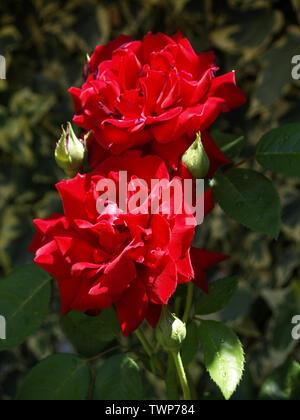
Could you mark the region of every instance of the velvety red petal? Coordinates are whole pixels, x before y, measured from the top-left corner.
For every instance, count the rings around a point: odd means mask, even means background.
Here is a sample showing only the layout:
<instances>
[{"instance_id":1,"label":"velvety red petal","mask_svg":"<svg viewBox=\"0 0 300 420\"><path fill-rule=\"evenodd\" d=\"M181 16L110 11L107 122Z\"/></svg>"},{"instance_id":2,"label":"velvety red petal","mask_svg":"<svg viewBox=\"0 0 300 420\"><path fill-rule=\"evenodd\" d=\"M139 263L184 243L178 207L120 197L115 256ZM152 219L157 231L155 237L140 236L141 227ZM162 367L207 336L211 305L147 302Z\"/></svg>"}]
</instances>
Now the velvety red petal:
<instances>
[{"instance_id":1,"label":"velvety red petal","mask_svg":"<svg viewBox=\"0 0 300 420\"><path fill-rule=\"evenodd\" d=\"M160 248L161 249L165 249L169 244L171 236L170 226L166 219L163 216L159 215L153 215L151 218L150 228L152 229L152 235L150 240L148 243L149 248L152 249Z\"/></svg>"},{"instance_id":2,"label":"velvety red petal","mask_svg":"<svg viewBox=\"0 0 300 420\"><path fill-rule=\"evenodd\" d=\"M120 85L124 90L128 90L135 89L137 85L138 78L142 68L141 64L135 54L131 52L126 54L121 60L120 65L118 69L119 73L119 79Z\"/></svg>"},{"instance_id":3,"label":"velvety red petal","mask_svg":"<svg viewBox=\"0 0 300 420\"><path fill-rule=\"evenodd\" d=\"M182 160L181 160L179 164L178 172L177 170L174 174L174 176L178 176L182 178L183 179L193 179L193 177L190 172L186 165L184 164Z\"/></svg>"},{"instance_id":4,"label":"velvety red petal","mask_svg":"<svg viewBox=\"0 0 300 420\"><path fill-rule=\"evenodd\" d=\"M76 238L71 236L73 235L65 231L65 236L55 236L54 238L60 251L64 258L67 258L73 263L81 261L82 262L93 262L93 256L96 249L88 242L81 238Z\"/></svg>"},{"instance_id":5,"label":"velvety red petal","mask_svg":"<svg viewBox=\"0 0 300 420\"><path fill-rule=\"evenodd\" d=\"M35 254L37 251L42 245L44 237L44 235L39 232L37 232L34 236L34 237L29 248L28 247L28 252Z\"/></svg>"},{"instance_id":6,"label":"velvety red petal","mask_svg":"<svg viewBox=\"0 0 300 420\"><path fill-rule=\"evenodd\" d=\"M87 145L88 147L88 153L89 165L92 170L98 165L106 159L108 158L109 154L97 141L93 135L91 135L88 139Z\"/></svg>"},{"instance_id":7,"label":"velvety red petal","mask_svg":"<svg viewBox=\"0 0 300 420\"><path fill-rule=\"evenodd\" d=\"M113 302L110 298L107 293L103 292L102 294L91 294L90 292L93 287L95 280L82 279L79 277L75 279L80 285L78 289L72 289L72 284L64 284L64 282L59 283L61 294L64 298L67 293L72 294L76 290L75 296L71 304L71 309L79 311L91 311L96 310L100 311L105 308L110 308ZM73 277L73 287L75 284ZM68 290L67 287L69 287L69 292Z\"/></svg>"},{"instance_id":8,"label":"velvety red petal","mask_svg":"<svg viewBox=\"0 0 300 420\"><path fill-rule=\"evenodd\" d=\"M218 253L214 253L209 251L203 250L196 248L192 247L194 248L191 248L191 257L194 268L198 266L202 268L200 269L207 270L212 268L216 265L230 258L230 256L228 255Z\"/></svg>"},{"instance_id":9,"label":"velvety red petal","mask_svg":"<svg viewBox=\"0 0 300 420\"><path fill-rule=\"evenodd\" d=\"M103 276L99 279L99 289L106 289L106 292L111 299L115 302L116 300L120 299L120 297L129 286L132 281L136 278L136 269L135 264L131 260L127 259L125 255L121 255L113 262L106 266ZM93 294L97 294L97 285L93 290Z\"/></svg>"},{"instance_id":10,"label":"velvety red petal","mask_svg":"<svg viewBox=\"0 0 300 420\"><path fill-rule=\"evenodd\" d=\"M236 85L235 73L234 71L227 74L220 76L216 78L212 81L210 90L207 97L219 97L225 100L228 108L230 110L234 109L241 106L245 104L247 100L245 93Z\"/></svg>"},{"instance_id":11,"label":"velvety red petal","mask_svg":"<svg viewBox=\"0 0 300 420\"><path fill-rule=\"evenodd\" d=\"M73 309L75 309L73 305L72 305L80 289L81 284L83 279L70 277L66 277L58 280L58 285L61 301L61 311L62 315L66 315L67 314Z\"/></svg>"},{"instance_id":12,"label":"velvety red petal","mask_svg":"<svg viewBox=\"0 0 300 420\"><path fill-rule=\"evenodd\" d=\"M105 60L110 60L112 57L113 52L120 47L125 44L132 41L132 40L133 39L128 36L124 35L121 35L115 39L104 46L97 46L94 52L91 57L89 64L89 72L92 73L97 70L98 67L101 62Z\"/></svg>"},{"instance_id":13,"label":"velvety red petal","mask_svg":"<svg viewBox=\"0 0 300 420\"><path fill-rule=\"evenodd\" d=\"M176 42L180 42L179 41L184 38L184 36L181 30L178 30L177 33L170 37Z\"/></svg>"},{"instance_id":14,"label":"velvety red petal","mask_svg":"<svg viewBox=\"0 0 300 420\"><path fill-rule=\"evenodd\" d=\"M158 305L154 303L150 302L149 301L148 309L145 317L147 321L153 329L155 329L159 321L161 315L162 309L162 305Z\"/></svg>"},{"instance_id":15,"label":"velvety red petal","mask_svg":"<svg viewBox=\"0 0 300 420\"><path fill-rule=\"evenodd\" d=\"M57 279L61 278L70 277L70 266L64 259L58 249L57 245L55 241L50 241L36 251L35 263Z\"/></svg>"},{"instance_id":16,"label":"velvety red petal","mask_svg":"<svg viewBox=\"0 0 300 420\"><path fill-rule=\"evenodd\" d=\"M135 172L141 179L145 180L151 189L151 180L156 179L164 179L169 180L169 174L168 169L166 165L162 159L157 156L153 155L148 155L143 158L142 161L136 163L138 167Z\"/></svg>"},{"instance_id":17,"label":"velvety red petal","mask_svg":"<svg viewBox=\"0 0 300 420\"><path fill-rule=\"evenodd\" d=\"M167 80L166 75L161 72L157 71L150 70L144 78L140 78L139 82L143 91L144 97L144 108L143 112L146 117L155 115L155 110L158 99L162 91Z\"/></svg>"},{"instance_id":18,"label":"velvety red petal","mask_svg":"<svg viewBox=\"0 0 300 420\"><path fill-rule=\"evenodd\" d=\"M194 280L193 278L193 283L202 290L206 293L208 294L208 290L207 273L204 271L200 271L200 272L196 274Z\"/></svg>"},{"instance_id":19,"label":"velvety red petal","mask_svg":"<svg viewBox=\"0 0 300 420\"><path fill-rule=\"evenodd\" d=\"M198 66L199 66L198 69L200 73L201 74L210 68L216 68L216 56L213 50L208 52L206 52L198 54L199 61Z\"/></svg>"},{"instance_id":20,"label":"velvety red petal","mask_svg":"<svg viewBox=\"0 0 300 420\"><path fill-rule=\"evenodd\" d=\"M192 106L202 101L205 96L209 90L211 82L213 78L214 73L214 69L208 69L204 74L199 81L188 81L184 79L181 80L181 87L182 95L184 99L181 103L182 106Z\"/></svg>"},{"instance_id":21,"label":"velvety red petal","mask_svg":"<svg viewBox=\"0 0 300 420\"><path fill-rule=\"evenodd\" d=\"M149 214L135 215L131 214L127 214L122 217L122 218L130 232L130 233L133 238L137 238L138 240L142 240L141 236L142 234L148 227L150 217Z\"/></svg>"},{"instance_id":22,"label":"velvety red petal","mask_svg":"<svg viewBox=\"0 0 300 420\"><path fill-rule=\"evenodd\" d=\"M177 68L185 71L192 74L195 78L199 75L200 67L200 63L199 65L200 60L198 56L192 47L190 43L187 38L183 38L178 41L179 50L178 48L177 59Z\"/></svg>"},{"instance_id":23,"label":"velvety red petal","mask_svg":"<svg viewBox=\"0 0 300 420\"><path fill-rule=\"evenodd\" d=\"M135 176L146 181L150 189L151 187L151 179L169 179L169 174L167 166L162 159L155 155L149 155L143 156L141 150L130 150L119 156L111 157L107 159L95 168L95 172L107 177L110 172L128 171L128 181L133 176Z\"/></svg>"},{"instance_id":24,"label":"velvety red petal","mask_svg":"<svg viewBox=\"0 0 300 420\"><path fill-rule=\"evenodd\" d=\"M152 117L148 117L147 120L147 124L159 124L157 123L168 121L173 119L178 116L181 112L182 111L182 107L175 107L177 108L173 108L165 112L158 116Z\"/></svg>"},{"instance_id":25,"label":"velvety red petal","mask_svg":"<svg viewBox=\"0 0 300 420\"><path fill-rule=\"evenodd\" d=\"M192 280L195 276L191 260L190 252L188 250L186 254L183 258L182 258L176 262L177 269L178 273L178 284L184 284Z\"/></svg>"},{"instance_id":26,"label":"velvety red petal","mask_svg":"<svg viewBox=\"0 0 300 420\"><path fill-rule=\"evenodd\" d=\"M195 248L191 248L190 255L191 255L191 259L195 274L194 282L206 292L207 292L206 271L212 268L219 263L230 258L230 256L222 254L215 253Z\"/></svg>"},{"instance_id":27,"label":"velvety red petal","mask_svg":"<svg viewBox=\"0 0 300 420\"><path fill-rule=\"evenodd\" d=\"M175 60L173 56L169 52L165 51L161 51L157 52L153 52L151 55L150 62L150 66L152 70L161 71L165 73L169 73L175 65Z\"/></svg>"},{"instance_id":28,"label":"velvety red petal","mask_svg":"<svg viewBox=\"0 0 300 420\"><path fill-rule=\"evenodd\" d=\"M179 125L179 117L180 119L182 114L179 116L152 126L151 127L151 131L153 136L156 140L156 141L160 143L165 144L167 143L167 147L169 148L169 143L173 142L178 139L177 133Z\"/></svg>"},{"instance_id":29,"label":"velvety red petal","mask_svg":"<svg viewBox=\"0 0 300 420\"><path fill-rule=\"evenodd\" d=\"M144 62L146 63L150 63L150 58L152 53L155 52L163 50L165 47L171 43L175 44L175 41L173 40L163 33L153 34L150 32L144 37L143 42L143 48Z\"/></svg>"},{"instance_id":30,"label":"velvety red petal","mask_svg":"<svg viewBox=\"0 0 300 420\"><path fill-rule=\"evenodd\" d=\"M190 147L193 142L193 140L185 136L183 136L178 140L171 143L165 144L159 143L155 141L151 143L151 147L153 151L161 157L165 161L167 165L171 167L172 169L177 170L182 157L186 150Z\"/></svg>"},{"instance_id":31,"label":"velvety red petal","mask_svg":"<svg viewBox=\"0 0 300 420\"><path fill-rule=\"evenodd\" d=\"M170 257L166 256L161 259L159 265L155 268L151 269L147 269L144 274L145 283L148 296L153 303L166 305L171 297L175 291L177 286L177 271L175 263Z\"/></svg>"},{"instance_id":32,"label":"velvety red petal","mask_svg":"<svg viewBox=\"0 0 300 420\"><path fill-rule=\"evenodd\" d=\"M110 124L106 124L103 128L98 131L95 131L94 134L97 140L105 149L110 150L110 152L116 155L120 154L127 150L131 148L140 146L152 140L153 138L150 129L147 128L142 131L138 133L132 134L126 129L121 128L114 126Z\"/></svg>"},{"instance_id":33,"label":"velvety red petal","mask_svg":"<svg viewBox=\"0 0 300 420\"><path fill-rule=\"evenodd\" d=\"M121 299L116 303L116 307L119 320L122 332L125 337L138 328L145 318L147 313L148 305L148 299L145 287L142 281L138 277L131 285L123 295Z\"/></svg>"},{"instance_id":34,"label":"velvety red petal","mask_svg":"<svg viewBox=\"0 0 300 420\"><path fill-rule=\"evenodd\" d=\"M174 224L172 228L170 245L169 246L169 250L170 254L175 261L184 257L187 252L191 246L194 236L195 229L196 225L196 221L192 226L188 223L190 220L190 216L185 214L177 215L174 220Z\"/></svg>"},{"instance_id":35,"label":"velvety red petal","mask_svg":"<svg viewBox=\"0 0 300 420\"><path fill-rule=\"evenodd\" d=\"M120 95L120 98L115 103L115 105L118 110L121 114L127 118L131 118L138 119L141 114L143 100L142 99L139 95L139 90L135 89L133 90L127 91Z\"/></svg>"},{"instance_id":36,"label":"velvety red petal","mask_svg":"<svg viewBox=\"0 0 300 420\"><path fill-rule=\"evenodd\" d=\"M79 219L86 220L90 218L96 220L99 215L96 208L96 198L93 202L93 205L87 205L90 203L86 202L92 197L88 194L91 189L90 178L83 175L78 174L75 178L67 181L64 180L56 185L56 187L59 192L62 199L65 214L68 219Z\"/></svg>"},{"instance_id":37,"label":"velvety red petal","mask_svg":"<svg viewBox=\"0 0 300 420\"><path fill-rule=\"evenodd\" d=\"M69 223L66 217L60 214L56 213L54 213L49 217L45 219L36 219L34 220L34 224L37 230L43 235L50 235L58 232L62 232L68 229L69 227Z\"/></svg>"},{"instance_id":38,"label":"velvety red petal","mask_svg":"<svg viewBox=\"0 0 300 420\"><path fill-rule=\"evenodd\" d=\"M73 101L75 110L75 114L79 113L82 109L81 100L80 98L82 90L78 88L74 87L71 87L69 90L69 92L72 96Z\"/></svg>"}]
</instances>

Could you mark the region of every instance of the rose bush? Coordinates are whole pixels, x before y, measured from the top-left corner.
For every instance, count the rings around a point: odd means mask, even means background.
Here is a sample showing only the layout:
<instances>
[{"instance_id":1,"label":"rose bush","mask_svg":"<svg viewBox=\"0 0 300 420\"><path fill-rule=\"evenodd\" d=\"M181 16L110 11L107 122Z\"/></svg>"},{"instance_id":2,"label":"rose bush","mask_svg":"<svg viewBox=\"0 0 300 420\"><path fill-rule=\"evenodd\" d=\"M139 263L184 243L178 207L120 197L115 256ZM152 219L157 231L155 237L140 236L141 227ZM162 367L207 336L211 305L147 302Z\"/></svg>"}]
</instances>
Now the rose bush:
<instances>
[{"instance_id":1,"label":"rose bush","mask_svg":"<svg viewBox=\"0 0 300 420\"><path fill-rule=\"evenodd\" d=\"M104 209L100 215L97 210L101 195L97 188L99 181L107 179L112 180L118 185L120 181L119 171L128 171L128 201L134 195L130 187L131 181L139 177L151 185L151 179L170 179L167 167L159 157L149 155L143 157L140 151L132 150L119 157L112 157L101 163L92 174L80 175L69 181L63 181L57 185L64 207L64 215L56 214L45 220L35 220L37 233L30 250L36 254L35 263L57 278L62 301L62 312L66 315L70 310L87 311L92 314L99 314L103 308L109 308L115 303L122 331L125 336L138 327L145 318L154 328L159 320L162 305L166 305L179 284L184 284L192 280L206 290L205 271L227 257L223 255L211 253L196 249L191 250L196 222L190 223L187 219L192 217L186 210L181 214L176 214L175 209L171 208L170 215L163 214L162 209L165 204L162 200L157 214L146 214L143 209L151 204L149 198L151 194L159 194L159 190L147 190L147 200L135 213L122 211L116 202L106 200ZM206 214L214 207L210 190L206 195Z\"/></svg>"},{"instance_id":2,"label":"rose bush","mask_svg":"<svg viewBox=\"0 0 300 420\"><path fill-rule=\"evenodd\" d=\"M242 105L246 99L244 94L236 85L234 72L217 77L216 59L213 52L197 54L189 42L180 32L170 38L162 33L155 35L150 33L141 41L134 41L130 38L122 35L114 41L105 46L98 46L91 57L85 69L85 82L81 89L74 87L70 89L75 104L75 113L74 122L85 130L94 132L88 144L93 148L92 165L99 163L106 151L115 154L119 154L130 148L150 144L150 150L163 158L168 165L176 169L183 154L193 142L197 133L201 130L203 144L211 163L209 176L213 175L220 163L230 163L213 141L209 134L210 127L219 115Z\"/></svg>"},{"instance_id":3,"label":"rose bush","mask_svg":"<svg viewBox=\"0 0 300 420\"><path fill-rule=\"evenodd\" d=\"M180 368L182 364L180 352L182 341L186 336L186 323L189 319L193 298L193 282L205 292L209 291L205 272L229 256L196 249L192 245L198 220L198 189L193 177L212 177L221 165L231 163L214 142L209 133L210 127L219 115L245 103L245 95L236 85L234 72L217 78L214 52L197 54L179 31L174 37L149 33L141 42L122 35L108 45L97 47L84 69L85 82L81 89L71 88L75 109L74 123L86 130L78 140L70 124L57 145L56 160L69 177L74 175L73 164L75 153L84 149L80 162L76 161L76 172L84 168L87 145L91 172L56 184L64 206L64 214L54 214L47 219L34 221L37 232L30 248L35 255L35 263L52 275L58 283L64 315L73 310L99 316L103 310L115 306L122 332L125 337L135 330L149 357L153 374L161 371L162 365L146 342L139 327L145 319L157 332L157 340L174 358L185 399L191 399L191 394L185 376ZM178 286L188 283L185 312L181 321L169 312L168 305ZM204 193L204 217L215 207L211 189ZM190 183L190 197L187 198L183 180ZM180 328L180 346L174 346L173 340L177 340ZM77 146L72 150L70 146L70 138ZM179 181L180 191L175 187ZM242 352L239 365L243 363Z\"/></svg>"}]
</instances>

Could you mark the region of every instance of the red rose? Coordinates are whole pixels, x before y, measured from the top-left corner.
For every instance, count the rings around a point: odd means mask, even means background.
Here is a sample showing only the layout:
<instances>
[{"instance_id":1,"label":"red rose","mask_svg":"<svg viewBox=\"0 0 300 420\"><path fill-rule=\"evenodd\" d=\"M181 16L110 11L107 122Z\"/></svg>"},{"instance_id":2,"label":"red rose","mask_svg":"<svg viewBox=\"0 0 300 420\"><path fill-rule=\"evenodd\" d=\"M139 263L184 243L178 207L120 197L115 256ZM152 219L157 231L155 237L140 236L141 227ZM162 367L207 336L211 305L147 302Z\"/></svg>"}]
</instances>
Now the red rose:
<instances>
[{"instance_id":1,"label":"red rose","mask_svg":"<svg viewBox=\"0 0 300 420\"><path fill-rule=\"evenodd\" d=\"M197 132L202 131L207 139L204 146L212 163L211 174L215 169L216 164L229 162L208 135L207 131L220 114L231 110L245 103L245 95L236 85L234 71L216 78L215 56L213 52L198 54L192 48L188 40L179 33L171 37L160 33L156 35L150 33L141 41L132 41L129 37L121 36L106 46L97 47L85 69L86 80L81 89L75 88L70 89L75 105L75 123L86 130L93 130L94 138L100 150L109 150L114 154L119 154L128 149L150 143L153 151L162 157L168 165L176 169L180 158L194 140ZM95 162L95 152L92 160Z\"/></svg>"},{"instance_id":2,"label":"red rose","mask_svg":"<svg viewBox=\"0 0 300 420\"><path fill-rule=\"evenodd\" d=\"M162 305L166 305L179 284L186 283L194 279L196 283L205 288L205 270L226 257L215 254L205 254L199 250L190 251L194 233L195 223L188 223L192 217L186 212L177 215L172 208L170 214L148 214L138 211L134 214L123 211L117 203L107 199L105 204L109 205L100 214L98 205L101 194L98 187L100 181L113 181L121 189L121 176L119 171L128 171L128 182L125 186L130 199L133 193L129 187L136 178L144 179L151 186L150 179L169 179L167 167L158 156L149 156L143 157L141 151L130 151L119 157L112 157L105 161L92 174L80 175L70 181L63 181L57 185L64 207L64 215L56 214L45 220L35 220L37 233L29 250L36 254L35 262L57 279L62 301L62 311L65 315L70 310L87 311L97 314L104 308L109 308L115 303L122 331L125 336L138 327L145 318L155 328L160 316ZM212 209L212 199L210 191L207 195L206 212ZM151 188L146 191L146 206L149 206L148 199L154 192ZM193 268L194 260L198 261ZM162 202L161 209L166 204Z\"/></svg>"}]
</instances>

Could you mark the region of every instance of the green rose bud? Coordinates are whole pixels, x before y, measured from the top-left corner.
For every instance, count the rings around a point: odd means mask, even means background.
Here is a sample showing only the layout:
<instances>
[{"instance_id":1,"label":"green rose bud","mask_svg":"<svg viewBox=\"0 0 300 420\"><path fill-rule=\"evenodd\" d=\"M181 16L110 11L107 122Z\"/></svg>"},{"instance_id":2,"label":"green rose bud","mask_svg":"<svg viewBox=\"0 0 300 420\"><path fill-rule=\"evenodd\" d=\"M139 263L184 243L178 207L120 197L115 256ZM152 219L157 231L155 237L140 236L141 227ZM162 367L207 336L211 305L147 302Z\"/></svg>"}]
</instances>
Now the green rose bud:
<instances>
[{"instance_id":1,"label":"green rose bud","mask_svg":"<svg viewBox=\"0 0 300 420\"><path fill-rule=\"evenodd\" d=\"M180 349L182 344L186 337L186 326L182 321L169 311L167 307L163 307L162 314L159 322L156 329L156 333L157 339L160 345L166 350L172 352L178 352Z\"/></svg>"},{"instance_id":2,"label":"green rose bud","mask_svg":"<svg viewBox=\"0 0 300 420\"><path fill-rule=\"evenodd\" d=\"M88 137L90 133L85 136L83 141L77 138L73 130L71 123L68 122L67 131L63 128L63 132L61 137L57 144L55 152L55 158L58 166L64 170L67 176L71 178L75 177L77 173L81 170L84 164L87 155L87 151L86 142Z\"/></svg>"},{"instance_id":3,"label":"green rose bud","mask_svg":"<svg viewBox=\"0 0 300 420\"><path fill-rule=\"evenodd\" d=\"M182 158L183 163L185 164L194 178L199 179L203 179L208 173L210 166L210 162L208 157L203 146L201 138L201 133L198 133L196 141L192 145L185 153Z\"/></svg>"}]
</instances>

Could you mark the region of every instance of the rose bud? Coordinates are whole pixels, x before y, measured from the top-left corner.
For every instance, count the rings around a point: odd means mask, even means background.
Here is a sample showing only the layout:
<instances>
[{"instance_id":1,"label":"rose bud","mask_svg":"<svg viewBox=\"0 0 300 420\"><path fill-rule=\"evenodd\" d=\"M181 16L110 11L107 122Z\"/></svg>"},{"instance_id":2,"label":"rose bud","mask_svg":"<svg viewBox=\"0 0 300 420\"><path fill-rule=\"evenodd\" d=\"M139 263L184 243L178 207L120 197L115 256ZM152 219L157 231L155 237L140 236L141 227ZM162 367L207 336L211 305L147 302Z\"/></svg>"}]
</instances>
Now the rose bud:
<instances>
[{"instance_id":1,"label":"rose bud","mask_svg":"<svg viewBox=\"0 0 300 420\"><path fill-rule=\"evenodd\" d=\"M81 170L84 164L87 155L87 151L86 142L89 134L86 135L83 140L77 138L73 130L71 123L68 123L67 130L66 132L63 126L63 131L61 137L57 144L55 152L55 158L58 166L64 170L67 176L71 178L75 177L77 173Z\"/></svg>"},{"instance_id":2,"label":"rose bud","mask_svg":"<svg viewBox=\"0 0 300 420\"><path fill-rule=\"evenodd\" d=\"M185 153L182 158L183 163L185 164L194 178L198 179L202 179L208 174L210 166L210 161L203 146L201 137L201 133L198 133L195 142L191 146Z\"/></svg>"},{"instance_id":3,"label":"rose bud","mask_svg":"<svg viewBox=\"0 0 300 420\"><path fill-rule=\"evenodd\" d=\"M180 349L182 344L186 337L186 327L184 323L172 313L168 309L165 305L162 310L162 314L159 322L156 329L156 333L157 339L161 346L168 351L173 352L178 352Z\"/></svg>"}]
</instances>

